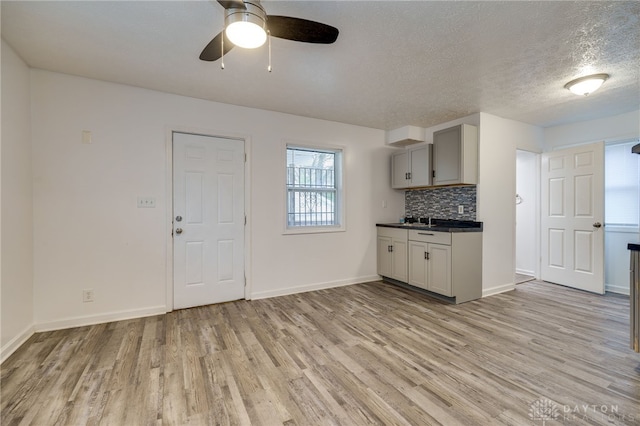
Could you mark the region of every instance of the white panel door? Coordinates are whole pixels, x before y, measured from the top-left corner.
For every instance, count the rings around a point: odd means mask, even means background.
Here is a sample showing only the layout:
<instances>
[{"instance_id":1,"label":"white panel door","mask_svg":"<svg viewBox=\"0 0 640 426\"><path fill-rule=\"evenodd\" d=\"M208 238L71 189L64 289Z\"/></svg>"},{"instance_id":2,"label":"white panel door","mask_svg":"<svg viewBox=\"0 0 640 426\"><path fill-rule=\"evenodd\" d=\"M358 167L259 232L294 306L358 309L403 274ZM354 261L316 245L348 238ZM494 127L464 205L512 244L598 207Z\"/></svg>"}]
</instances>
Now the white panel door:
<instances>
[{"instance_id":1,"label":"white panel door","mask_svg":"<svg viewBox=\"0 0 640 426\"><path fill-rule=\"evenodd\" d=\"M542 159L542 257L541 278L547 281L601 294L604 294L604 231L602 227L604 220L604 143L597 143L543 154Z\"/></svg>"},{"instance_id":2,"label":"white panel door","mask_svg":"<svg viewBox=\"0 0 640 426\"><path fill-rule=\"evenodd\" d=\"M244 141L181 133L173 133L173 203L174 261L174 308L177 309L223 302L244 298L244 216Z\"/></svg>"}]
</instances>

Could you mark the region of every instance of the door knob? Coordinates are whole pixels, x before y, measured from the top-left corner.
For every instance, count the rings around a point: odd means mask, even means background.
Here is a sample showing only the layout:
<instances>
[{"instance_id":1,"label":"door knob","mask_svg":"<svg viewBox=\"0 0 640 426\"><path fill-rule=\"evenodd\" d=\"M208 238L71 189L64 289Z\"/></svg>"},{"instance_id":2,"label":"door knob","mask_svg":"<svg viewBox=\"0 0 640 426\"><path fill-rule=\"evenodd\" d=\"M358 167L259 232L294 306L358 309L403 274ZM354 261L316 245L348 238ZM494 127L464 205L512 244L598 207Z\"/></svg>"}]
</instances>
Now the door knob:
<instances>
[{"instance_id":1,"label":"door knob","mask_svg":"<svg viewBox=\"0 0 640 426\"><path fill-rule=\"evenodd\" d=\"M175 231L175 233L179 235L180 234L184 231L183 230L182 228L177 228Z\"/></svg>"},{"instance_id":2,"label":"door knob","mask_svg":"<svg viewBox=\"0 0 640 426\"><path fill-rule=\"evenodd\" d=\"M602 227L602 224L599 222L595 222L593 225L594 228L598 228Z\"/></svg>"}]
</instances>

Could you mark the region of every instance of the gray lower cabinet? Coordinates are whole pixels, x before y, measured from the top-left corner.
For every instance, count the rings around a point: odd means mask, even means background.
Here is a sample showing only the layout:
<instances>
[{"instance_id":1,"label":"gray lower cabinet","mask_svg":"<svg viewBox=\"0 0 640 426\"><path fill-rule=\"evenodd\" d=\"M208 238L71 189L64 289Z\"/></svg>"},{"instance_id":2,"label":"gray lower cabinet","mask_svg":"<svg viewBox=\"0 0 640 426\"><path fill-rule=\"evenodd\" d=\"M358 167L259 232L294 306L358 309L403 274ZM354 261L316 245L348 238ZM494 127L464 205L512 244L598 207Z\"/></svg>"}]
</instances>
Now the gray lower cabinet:
<instances>
[{"instance_id":1,"label":"gray lower cabinet","mask_svg":"<svg viewBox=\"0 0 640 426\"><path fill-rule=\"evenodd\" d=\"M405 282L407 281L407 257L408 235L408 230L404 229L378 227L377 240L377 273L382 276Z\"/></svg>"},{"instance_id":2,"label":"gray lower cabinet","mask_svg":"<svg viewBox=\"0 0 640 426\"><path fill-rule=\"evenodd\" d=\"M417 230L409 230L378 227L378 274L385 277L394 279L448 298L456 303L460 303L481 298L482 294L482 232L441 232ZM399 249L397 254L396 261L401 263L403 255L406 260L407 273L405 279L398 278L401 274L392 275L394 271L387 265L391 262L388 249L389 237L383 236L388 234L389 230L407 232L407 239L405 249ZM397 234L395 244L401 247L398 240L402 234ZM402 265L396 264L396 270L401 269Z\"/></svg>"},{"instance_id":3,"label":"gray lower cabinet","mask_svg":"<svg viewBox=\"0 0 640 426\"><path fill-rule=\"evenodd\" d=\"M451 273L451 244L432 243L421 241L409 240L409 270L408 283L415 286L449 297L453 297ZM446 235L450 242L450 233Z\"/></svg>"}]
</instances>

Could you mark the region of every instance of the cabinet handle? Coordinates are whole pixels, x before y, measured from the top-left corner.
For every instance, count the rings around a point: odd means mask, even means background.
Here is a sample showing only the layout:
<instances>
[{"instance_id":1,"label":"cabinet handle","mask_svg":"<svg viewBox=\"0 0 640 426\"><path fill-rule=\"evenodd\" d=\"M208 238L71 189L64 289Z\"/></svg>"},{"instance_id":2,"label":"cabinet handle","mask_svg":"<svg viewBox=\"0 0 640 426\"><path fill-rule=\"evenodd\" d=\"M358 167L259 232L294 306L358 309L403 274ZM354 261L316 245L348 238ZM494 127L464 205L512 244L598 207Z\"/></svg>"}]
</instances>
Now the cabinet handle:
<instances>
[{"instance_id":1,"label":"cabinet handle","mask_svg":"<svg viewBox=\"0 0 640 426\"><path fill-rule=\"evenodd\" d=\"M425 258L426 260L430 260L430 254L427 252L425 252Z\"/></svg>"},{"instance_id":2,"label":"cabinet handle","mask_svg":"<svg viewBox=\"0 0 640 426\"><path fill-rule=\"evenodd\" d=\"M389 248L390 250L388 251L393 252L393 245L390 245Z\"/></svg>"},{"instance_id":3,"label":"cabinet handle","mask_svg":"<svg viewBox=\"0 0 640 426\"><path fill-rule=\"evenodd\" d=\"M432 177L435 178L436 174L435 170L433 170L432 173Z\"/></svg>"},{"instance_id":4,"label":"cabinet handle","mask_svg":"<svg viewBox=\"0 0 640 426\"><path fill-rule=\"evenodd\" d=\"M411 179L412 175L412 174L410 171L408 174L408 179Z\"/></svg>"},{"instance_id":5,"label":"cabinet handle","mask_svg":"<svg viewBox=\"0 0 640 426\"><path fill-rule=\"evenodd\" d=\"M419 235L434 236L434 234L432 233L426 233L418 232Z\"/></svg>"}]
</instances>

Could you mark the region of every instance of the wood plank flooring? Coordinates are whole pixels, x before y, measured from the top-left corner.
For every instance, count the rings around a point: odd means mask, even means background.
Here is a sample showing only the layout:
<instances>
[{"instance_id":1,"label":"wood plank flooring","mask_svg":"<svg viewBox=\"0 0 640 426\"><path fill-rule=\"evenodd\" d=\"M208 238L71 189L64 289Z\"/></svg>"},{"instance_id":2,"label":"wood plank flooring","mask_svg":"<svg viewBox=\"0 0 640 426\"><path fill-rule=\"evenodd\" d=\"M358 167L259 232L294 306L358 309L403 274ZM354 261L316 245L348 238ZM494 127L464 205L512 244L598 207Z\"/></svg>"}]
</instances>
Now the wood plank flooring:
<instances>
[{"instance_id":1,"label":"wood plank flooring","mask_svg":"<svg viewBox=\"0 0 640 426\"><path fill-rule=\"evenodd\" d=\"M516 273L515 276L515 283L517 284L521 284L525 282L531 281L535 279L535 277L528 275Z\"/></svg>"},{"instance_id":2,"label":"wood plank flooring","mask_svg":"<svg viewBox=\"0 0 640 426\"><path fill-rule=\"evenodd\" d=\"M380 282L376 282L256 301L242 301L182 310L160 316L36 334L1 366L1 424L66 425L365 425L469 425L640 424L640 356L629 349L628 297L612 295L598 296L537 281L519 285L515 291L459 305L447 305L411 291Z\"/></svg>"}]
</instances>

